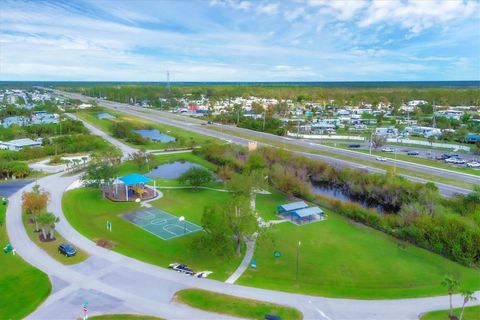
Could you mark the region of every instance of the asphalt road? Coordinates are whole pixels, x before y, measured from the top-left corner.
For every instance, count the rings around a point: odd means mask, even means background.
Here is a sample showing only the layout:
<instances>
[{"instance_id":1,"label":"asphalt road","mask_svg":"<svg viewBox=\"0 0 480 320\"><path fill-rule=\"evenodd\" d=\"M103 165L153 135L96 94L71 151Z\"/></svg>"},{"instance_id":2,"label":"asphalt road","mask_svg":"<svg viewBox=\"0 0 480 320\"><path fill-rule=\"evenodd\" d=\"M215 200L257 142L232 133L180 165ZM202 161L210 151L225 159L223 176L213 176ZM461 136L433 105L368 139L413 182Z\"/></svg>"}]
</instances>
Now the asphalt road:
<instances>
[{"instance_id":1,"label":"asphalt road","mask_svg":"<svg viewBox=\"0 0 480 320\"><path fill-rule=\"evenodd\" d=\"M208 126L203 125L205 121L189 117L181 116L161 111L134 107L126 104L96 99L100 105L150 120L182 128L190 131L220 139L237 144L246 145L251 140L209 129ZM230 130L240 133L245 133L258 137L271 139L285 145L292 144L313 149L356 158L363 160L375 161L376 157L361 153L349 150L344 150L315 143L305 140L279 136L231 126L225 126ZM456 172L440 168L436 168L399 160L390 160L389 163L394 163L397 167L431 174L454 180L458 180L468 182L474 184L480 184L480 177L468 174ZM330 157L307 152L295 152L314 159L319 159L336 166L347 166L366 170L372 172L381 173L385 173L385 170L358 163L351 161L342 160ZM444 183L435 182L441 194L445 196L451 196L457 194L468 194L471 190ZM73 98L86 101L93 99L79 94L65 92L56 90L57 93ZM413 181L424 183L428 182L428 180L411 175L402 175ZM222 125L216 124L214 125L222 127ZM262 145L269 145L267 144L258 143Z\"/></svg>"},{"instance_id":2,"label":"asphalt road","mask_svg":"<svg viewBox=\"0 0 480 320\"><path fill-rule=\"evenodd\" d=\"M418 319L418 315L431 310L444 309L448 306L448 297L444 296L418 299L372 300L334 299L253 288L220 282L215 280L194 278L173 271L136 260L97 246L94 242L78 233L67 221L62 210L61 201L64 190L79 177L77 176L62 177L60 173L39 179L38 183L51 194L52 199L47 208L61 219L56 230L72 244L88 253L90 257L82 263L70 266L64 265L55 260L34 244L27 235L21 219L21 206L11 205L7 208L6 224L10 241L19 254L28 262L48 274L53 284L53 292L43 304L26 319L76 319L82 316L82 303L88 302L90 315L107 313L131 313L152 315L169 319L233 319L226 316L205 312L182 305L172 300L175 292L184 288L199 288L231 295L276 303L294 307L302 311L305 319L361 319L365 320L374 319L390 320L403 319ZM20 190L10 197L10 204L20 203L22 191L31 189L33 183ZM457 295L453 297L455 305L461 305L461 297ZM479 300L471 304L480 304Z\"/></svg>"}]
</instances>

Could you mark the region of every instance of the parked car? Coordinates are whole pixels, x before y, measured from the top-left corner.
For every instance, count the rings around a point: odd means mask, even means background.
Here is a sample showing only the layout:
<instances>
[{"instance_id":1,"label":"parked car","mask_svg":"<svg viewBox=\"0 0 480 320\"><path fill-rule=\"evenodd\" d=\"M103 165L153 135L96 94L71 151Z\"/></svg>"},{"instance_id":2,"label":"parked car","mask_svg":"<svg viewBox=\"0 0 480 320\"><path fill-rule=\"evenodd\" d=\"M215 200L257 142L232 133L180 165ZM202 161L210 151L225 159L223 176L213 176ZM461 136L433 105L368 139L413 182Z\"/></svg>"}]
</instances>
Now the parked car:
<instances>
[{"instance_id":1,"label":"parked car","mask_svg":"<svg viewBox=\"0 0 480 320\"><path fill-rule=\"evenodd\" d=\"M379 156L380 157L376 157L376 160L379 161L383 162L387 161L387 158Z\"/></svg>"},{"instance_id":2,"label":"parked car","mask_svg":"<svg viewBox=\"0 0 480 320\"><path fill-rule=\"evenodd\" d=\"M445 161L447 163L456 163L456 162L458 158L456 157L448 157L450 158L446 158Z\"/></svg>"},{"instance_id":3,"label":"parked car","mask_svg":"<svg viewBox=\"0 0 480 320\"><path fill-rule=\"evenodd\" d=\"M466 162L466 160L459 158L455 158L454 162L452 163L457 164L465 164Z\"/></svg>"},{"instance_id":4,"label":"parked car","mask_svg":"<svg viewBox=\"0 0 480 320\"><path fill-rule=\"evenodd\" d=\"M468 162L467 165L468 167L475 168L480 168L480 163L475 161L471 161L473 162Z\"/></svg>"},{"instance_id":5,"label":"parked car","mask_svg":"<svg viewBox=\"0 0 480 320\"><path fill-rule=\"evenodd\" d=\"M393 149L389 147L386 147L382 149L382 152L394 152L394 149Z\"/></svg>"},{"instance_id":6,"label":"parked car","mask_svg":"<svg viewBox=\"0 0 480 320\"><path fill-rule=\"evenodd\" d=\"M186 265L185 264L173 263L169 265L169 267L178 272L184 273L190 275L194 275L195 273L193 270Z\"/></svg>"},{"instance_id":7,"label":"parked car","mask_svg":"<svg viewBox=\"0 0 480 320\"><path fill-rule=\"evenodd\" d=\"M70 257L74 256L77 252L75 248L69 244L67 243L63 243L59 245L58 249L59 253L64 255L68 257Z\"/></svg>"},{"instance_id":8,"label":"parked car","mask_svg":"<svg viewBox=\"0 0 480 320\"><path fill-rule=\"evenodd\" d=\"M419 155L419 152L417 151L409 151L408 150L407 155L411 155L415 156Z\"/></svg>"},{"instance_id":9,"label":"parked car","mask_svg":"<svg viewBox=\"0 0 480 320\"><path fill-rule=\"evenodd\" d=\"M348 147L351 148L360 148L360 144L354 144L356 143L352 144L349 144Z\"/></svg>"}]
</instances>

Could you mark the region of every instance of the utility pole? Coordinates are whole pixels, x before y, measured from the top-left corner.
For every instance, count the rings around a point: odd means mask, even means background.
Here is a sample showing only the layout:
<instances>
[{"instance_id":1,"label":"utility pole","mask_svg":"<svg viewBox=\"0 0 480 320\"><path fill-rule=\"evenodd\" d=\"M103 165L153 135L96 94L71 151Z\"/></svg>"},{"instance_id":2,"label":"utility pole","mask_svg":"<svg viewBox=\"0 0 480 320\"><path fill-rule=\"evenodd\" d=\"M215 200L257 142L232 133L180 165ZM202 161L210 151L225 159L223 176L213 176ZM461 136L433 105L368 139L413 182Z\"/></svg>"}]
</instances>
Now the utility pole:
<instances>
[{"instance_id":1,"label":"utility pole","mask_svg":"<svg viewBox=\"0 0 480 320\"><path fill-rule=\"evenodd\" d=\"M436 110L435 101L433 101L433 112L432 127L434 128L436 127L435 118Z\"/></svg>"},{"instance_id":2,"label":"utility pole","mask_svg":"<svg viewBox=\"0 0 480 320\"><path fill-rule=\"evenodd\" d=\"M263 130L261 131L265 131L265 112L264 110L263 117Z\"/></svg>"},{"instance_id":3,"label":"utility pole","mask_svg":"<svg viewBox=\"0 0 480 320\"><path fill-rule=\"evenodd\" d=\"M370 155L372 155L372 151L373 139L373 129L370 136L370 142L369 151Z\"/></svg>"}]
</instances>

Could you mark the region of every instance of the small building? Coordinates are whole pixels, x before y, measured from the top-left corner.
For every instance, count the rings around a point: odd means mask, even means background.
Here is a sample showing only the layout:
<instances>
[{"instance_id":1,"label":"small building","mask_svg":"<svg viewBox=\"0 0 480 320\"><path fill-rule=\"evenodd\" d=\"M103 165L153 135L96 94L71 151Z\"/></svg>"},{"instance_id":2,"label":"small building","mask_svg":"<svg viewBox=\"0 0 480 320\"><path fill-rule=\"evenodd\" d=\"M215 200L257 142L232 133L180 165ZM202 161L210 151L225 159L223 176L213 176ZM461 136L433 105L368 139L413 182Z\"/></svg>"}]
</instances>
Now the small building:
<instances>
[{"instance_id":1,"label":"small building","mask_svg":"<svg viewBox=\"0 0 480 320\"><path fill-rule=\"evenodd\" d=\"M281 214L286 213L291 211L309 207L308 206L308 204L303 201L299 201L297 202L296 202L285 204L278 206L277 207L277 214Z\"/></svg>"},{"instance_id":2,"label":"small building","mask_svg":"<svg viewBox=\"0 0 480 320\"><path fill-rule=\"evenodd\" d=\"M5 142L0 142L0 149L7 150L18 151L28 147L40 147L42 144L42 140L41 138L34 140L27 138L23 138L25 139L18 139Z\"/></svg>"},{"instance_id":3,"label":"small building","mask_svg":"<svg viewBox=\"0 0 480 320\"><path fill-rule=\"evenodd\" d=\"M116 118L116 117L108 113L100 113L95 116L99 119L112 119Z\"/></svg>"},{"instance_id":4,"label":"small building","mask_svg":"<svg viewBox=\"0 0 480 320\"><path fill-rule=\"evenodd\" d=\"M379 136L388 137L394 137L398 136L398 130L399 129L390 127L388 128L376 128L375 133L375 135Z\"/></svg>"},{"instance_id":5,"label":"small building","mask_svg":"<svg viewBox=\"0 0 480 320\"><path fill-rule=\"evenodd\" d=\"M304 208L291 211L290 213L290 217L291 221L300 224L308 223L323 220L324 218L324 212L318 207L307 207L309 208Z\"/></svg>"}]
</instances>

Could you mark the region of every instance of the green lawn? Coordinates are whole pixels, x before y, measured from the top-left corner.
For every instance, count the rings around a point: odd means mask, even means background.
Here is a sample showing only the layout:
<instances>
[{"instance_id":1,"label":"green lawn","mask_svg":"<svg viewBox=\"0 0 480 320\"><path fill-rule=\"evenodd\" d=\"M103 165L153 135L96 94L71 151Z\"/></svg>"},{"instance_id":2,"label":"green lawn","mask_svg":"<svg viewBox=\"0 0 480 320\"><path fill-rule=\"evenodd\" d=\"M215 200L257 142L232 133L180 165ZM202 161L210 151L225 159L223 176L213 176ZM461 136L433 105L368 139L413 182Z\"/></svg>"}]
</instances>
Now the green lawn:
<instances>
[{"instance_id":1,"label":"green lawn","mask_svg":"<svg viewBox=\"0 0 480 320\"><path fill-rule=\"evenodd\" d=\"M67 192L63 199L63 208L68 221L80 232L90 239L101 238L113 241L118 245L113 250L134 258L165 267L174 262L186 263L196 270L210 270L214 272L210 277L224 281L239 265L241 258L221 258L213 256L208 252L198 250L192 245L200 238L200 233L197 233L166 241L147 232L122 218L120 214L130 211L139 206L133 203L117 203L103 199L99 191L95 189L78 189ZM156 206L178 216L183 215L190 221L200 224L201 217L204 205L212 203L222 203L229 196L228 193L199 189L196 193L189 189L165 189L163 198L152 203ZM107 231L105 226L108 219L113 225L112 232Z\"/></svg>"},{"instance_id":2,"label":"green lawn","mask_svg":"<svg viewBox=\"0 0 480 320\"><path fill-rule=\"evenodd\" d=\"M94 111L84 111L74 114L81 119L86 121L105 132L109 134L111 133L110 128L114 121L129 121L136 127L157 129L161 132L176 137L179 141L172 143L150 142L144 145L139 146L123 141L130 145L147 149L162 149L174 146L178 147L182 145L187 146L192 141L196 144L204 144L216 140L215 138L204 136L199 134L184 130L180 128L163 124L120 112L118 111L113 111L109 109L97 109ZM101 112L106 112L116 116L116 119L99 119L95 116Z\"/></svg>"},{"instance_id":3,"label":"green lawn","mask_svg":"<svg viewBox=\"0 0 480 320\"><path fill-rule=\"evenodd\" d=\"M26 230L28 235L33 242L42 249L46 252L53 258L62 263L66 265L70 265L82 262L88 258L88 254L82 250L76 247L77 253L74 257L68 257L58 252L58 246L62 243L67 241L57 232L55 232L55 236L56 240L48 242L42 242L39 238L40 232L34 232L35 225L29 221L29 217L25 214L23 214L22 219Z\"/></svg>"},{"instance_id":4,"label":"green lawn","mask_svg":"<svg viewBox=\"0 0 480 320\"><path fill-rule=\"evenodd\" d=\"M301 312L293 308L270 303L236 297L198 289L185 289L176 293L175 298L177 301L188 305L195 308L217 313L230 315L248 319L263 319L266 314L274 314L279 316L283 319L294 320L300 320L304 318Z\"/></svg>"},{"instance_id":5,"label":"green lawn","mask_svg":"<svg viewBox=\"0 0 480 320\"><path fill-rule=\"evenodd\" d=\"M274 242L266 241L256 248L254 256L257 263L257 270L250 269L236 282L240 284L285 291L335 297L346 297L367 299L416 297L447 294L444 288L440 284L445 275L452 275L460 279L462 286L473 289L480 289L480 271L462 266L438 255L409 244L404 250L397 246L398 240L383 233L361 225L353 223L335 213L327 211L330 216L327 220L307 225L297 226L287 222L272 226L271 235ZM298 281L296 281L296 258L298 241L301 241L299 256L299 270ZM277 249L283 255L279 258L274 258L273 253ZM273 212L270 217L274 217Z\"/></svg>"},{"instance_id":6,"label":"green lawn","mask_svg":"<svg viewBox=\"0 0 480 320\"><path fill-rule=\"evenodd\" d=\"M448 310L442 310L438 311L435 311L426 313L422 315L420 319L423 320L447 320L449 319L448 314ZM472 306L470 307L466 307L465 310L463 318L465 320L480 320L480 306ZM462 308L457 308L455 309L454 310L454 314L458 316L460 315L461 309Z\"/></svg>"},{"instance_id":7,"label":"green lawn","mask_svg":"<svg viewBox=\"0 0 480 320\"><path fill-rule=\"evenodd\" d=\"M18 255L13 256L12 253L6 254L3 252L3 248L8 242L4 217L6 206L0 204L0 221L3 221L3 225L0 225L0 242L2 249L0 253L0 264L1 268L0 279L0 286L2 294L0 301L0 319L20 319L25 317L37 308L46 298L50 293L51 289L51 285L47 275L27 263Z\"/></svg>"},{"instance_id":8,"label":"green lawn","mask_svg":"<svg viewBox=\"0 0 480 320\"><path fill-rule=\"evenodd\" d=\"M102 315L89 317L89 319L96 320L161 320L163 319L155 317L149 316L140 315L120 314L113 314L111 315Z\"/></svg>"}]
</instances>

